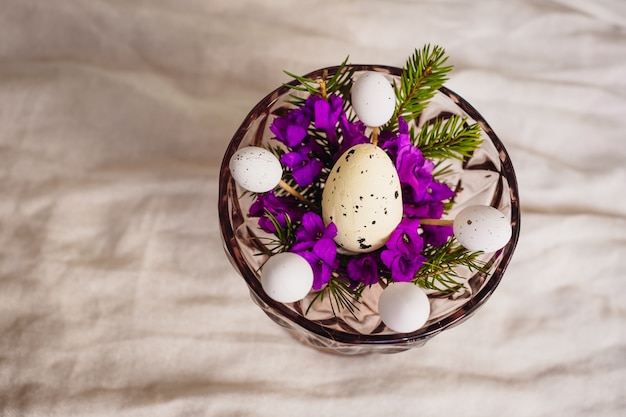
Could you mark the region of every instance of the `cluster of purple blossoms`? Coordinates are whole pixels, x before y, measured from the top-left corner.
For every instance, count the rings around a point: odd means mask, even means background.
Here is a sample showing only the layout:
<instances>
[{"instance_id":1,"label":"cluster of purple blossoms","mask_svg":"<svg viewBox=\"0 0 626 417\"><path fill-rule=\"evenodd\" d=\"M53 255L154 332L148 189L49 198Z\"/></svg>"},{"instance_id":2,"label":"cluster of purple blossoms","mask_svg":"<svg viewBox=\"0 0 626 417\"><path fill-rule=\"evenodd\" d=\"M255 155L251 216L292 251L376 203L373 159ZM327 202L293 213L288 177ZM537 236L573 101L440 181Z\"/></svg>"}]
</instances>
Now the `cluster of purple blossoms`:
<instances>
[{"instance_id":1,"label":"cluster of purple blossoms","mask_svg":"<svg viewBox=\"0 0 626 417\"><path fill-rule=\"evenodd\" d=\"M424 243L423 238L418 234L419 223L419 219L403 218L399 225L392 233L386 244L386 249L381 252L380 256L382 263L390 269L392 279L397 282L406 282L411 281L426 259L421 253L424 247Z\"/></svg>"},{"instance_id":2,"label":"cluster of purple blossoms","mask_svg":"<svg viewBox=\"0 0 626 417\"><path fill-rule=\"evenodd\" d=\"M333 222L325 226L321 217L317 214L313 212L307 212L302 218L301 224L295 232L295 240L290 249L292 252L297 253L307 260L313 269L314 276L313 289L318 291L330 280L332 272L338 267L337 254L337 248L334 239L337 234L337 229Z\"/></svg>"},{"instance_id":3,"label":"cluster of purple blossoms","mask_svg":"<svg viewBox=\"0 0 626 417\"><path fill-rule=\"evenodd\" d=\"M333 223L325 225L320 215L303 207L292 197L278 196L272 191L258 195L250 210L249 215L259 217L259 226L268 233L277 233L275 222L282 227L287 227L287 215L294 226L294 239L289 250L300 255L307 260L313 269L314 277L313 290L319 290L330 280L333 273L355 285L372 285L378 282L383 266L389 270L393 281L411 281L426 259L422 254L425 245L442 246L453 233L452 227L420 225L419 218L439 219L444 212L444 201L454 196L454 191L433 178L434 163L425 158L420 150L411 143L407 123L400 117L398 133L380 132L379 143L395 163L402 189L404 218L393 232L384 247L374 252L351 256L346 262L340 262L334 240L338 230ZM353 146L370 142L365 133L366 126L360 121L350 122L343 108L343 98L333 94L326 98L316 95L310 96L303 105L274 120L270 128L276 139L285 145L288 151L281 156L281 163L290 170L295 183L301 187L307 187L319 180L327 164L332 165L340 155ZM326 137L323 144L318 141L320 132Z\"/></svg>"},{"instance_id":4,"label":"cluster of purple blossoms","mask_svg":"<svg viewBox=\"0 0 626 417\"><path fill-rule=\"evenodd\" d=\"M404 213L405 217L438 219L442 216L444 209L444 201L453 197L456 193L446 185L435 180L433 176L434 163L424 157L420 149L414 146L410 140L407 124L403 118L399 118L399 128L398 134L388 133L381 134L381 147L386 150L395 164L402 187Z\"/></svg>"},{"instance_id":5,"label":"cluster of purple blossoms","mask_svg":"<svg viewBox=\"0 0 626 417\"><path fill-rule=\"evenodd\" d=\"M275 119L270 128L276 139L285 145L290 151L281 156L281 163L290 169L295 182L301 187L307 187L318 179L323 170L325 157L331 157L330 162L334 162L345 150L357 144L370 142L364 132L366 127L362 122L349 122L346 114L343 109L344 99L332 93L327 100L317 95L310 96L301 107L291 110L286 116ZM316 141L315 137L309 134L309 129L312 123L315 129L324 133L326 137L328 149L324 149L322 145ZM339 141L338 126L342 140Z\"/></svg>"},{"instance_id":6,"label":"cluster of purple blossoms","mask_svg":"<svg viewBox=\"0 0 626 417\"><path fill-rule=\"evenodd\" d=\"M280 157L281 163L290 170L295 183L301 187L309 186L318 180L326 163L333 163L344 151L357 144L370 142L365 133L366 126L360 121L350 122L343 108L344 100L340 97L333 94L326 99L316 95L310 96L301 107L295 108L284 116L275 119L270 127L277 140L284 144L289 150ZM259 195L250 209L250 216L259 216L259 226L268 233L276 233L274 222L265 214L269 213L281 227L285 227L287 215L296 226L295 239L289 250L302 256L311 264L314 274L313 289L320 290L330 279L333 271L340 267L337 258L337 249L334 239L338 231L334 224L324 225L321 217L317 213L305 211L293 198L276 196L272 190ZM323 132L326 139L325 147L318 142L310 130L311 126L318 132ZM375 279L365 280L376 282L378 278L378 268L376 262L371 262L371 269L375 268Z\"/></svg>"}]
</instances>

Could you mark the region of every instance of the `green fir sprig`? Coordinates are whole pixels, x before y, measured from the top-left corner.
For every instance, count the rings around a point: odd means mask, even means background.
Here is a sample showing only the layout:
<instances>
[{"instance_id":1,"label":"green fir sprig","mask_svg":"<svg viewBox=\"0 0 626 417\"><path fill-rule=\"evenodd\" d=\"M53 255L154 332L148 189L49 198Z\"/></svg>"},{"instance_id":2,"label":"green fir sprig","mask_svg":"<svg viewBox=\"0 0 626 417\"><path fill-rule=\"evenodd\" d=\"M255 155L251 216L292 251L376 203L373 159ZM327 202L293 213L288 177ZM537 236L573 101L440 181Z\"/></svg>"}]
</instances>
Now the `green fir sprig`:
<instances>
[{"instance_id":1,"label":"green fir sprig","mask_svg":"<svg viewBox=\"0 0 626 417\"><path fill-rule=\"evenodd\" d=\"M416 49L414 53L407 61L403 69L399 85L395 84L394 89L397 100L396 108L393 116L390 120L381 130L394 131L398 128L398 117L404 117L407 122L417 118L425 108L430 100L448 79L448 74L454 67L445 65L448 59L443 48L439 46L431 47L429 43L420 50Z\"/></svg>"},{"instance_id":2,"label":"green fir sprig","mask_svg":"<svg viewBox=\"0 0 626 417\"><path fill-rule=\"evenodd\" d=\"M425 158L432 159L458 159L469 158L482 142L481 135L481 126L477 123L467 124L467 118L459 115L453 115L446 119L436 119L432 121L416 133L412 132L412 143L421 150Z\"/></svg>"},{"instance_id":3,"label":"green fir sprig","mask_svg":"<svg viewBox=\"0 0 626 417\"><path fill-rule=\"evenodd\" d=\"M483 262L478 259L482 252L480 251L469 251L457 243L455 238L451 237L442 247L436 247L430 245L424 248L423 254L427 259L417 273L413 282L424 288L445 293L457 292L465 288L460 281L459 269L463 267L468 269L472 272L477 272L486 273Z\"/></svg>"}]
</instances>

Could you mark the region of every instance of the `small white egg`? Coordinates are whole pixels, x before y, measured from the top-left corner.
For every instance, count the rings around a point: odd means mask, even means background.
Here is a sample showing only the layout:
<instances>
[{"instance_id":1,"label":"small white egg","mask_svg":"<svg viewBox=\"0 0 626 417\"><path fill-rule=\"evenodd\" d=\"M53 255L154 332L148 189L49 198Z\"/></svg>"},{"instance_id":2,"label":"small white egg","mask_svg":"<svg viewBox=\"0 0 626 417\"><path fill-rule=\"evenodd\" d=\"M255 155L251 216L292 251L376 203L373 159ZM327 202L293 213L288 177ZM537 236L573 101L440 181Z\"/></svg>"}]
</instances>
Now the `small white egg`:
<instances>
[{"instance_id":1,"label":"small white egg","mask_svg":"<svg viewBox=\"0 0 626 417\"><path fill-rule=\"evenodd\" d=\"M415 284L408 282L398 282L391 284L384 289L379 298L378 305L379 315L384 324L392 330L401 333L407 333L415 331L419 329L425 324L429 317L430 313L430 303L428 297L424 291Z\"/></svg>"},{"instance_id":2,"label":"small white egg","mask_svg":"<svg viewBox=\"0 0 626 417\"><path fill-rule=\"evenodd\" d=\"M266 192L274 188L282 178L283 170L279 160L269 151L263 148L255 146L250 146L240 149L234 153L229 162L229 168L234 179L240 186L249 191L257 193L261 193Z\"/></svg>"},{"instance_id":3,"label":"small white egg","mask_svg":"<svg viewBox=\"0 0 626 417\"><path fill-rule=\"evenodd\" d=\"M261 269L261 280L262 286L267 295L276 301L284 303L289 303L301 300L308 294L312 287L313 283L313 271L308 261L298 254L290 252L282 252L270 257L266 262Z\"/></svg>"},{"instance_id":4,"label":"small white egg","mask_svg":"<svg viewBox=\"0 0 626 417\"><path fill-rule=\"evenodd\" d=\"M504 215L500 211L493 207L485 205L473 205L465 208L459 212L455 218L453 228L455 236L461 245L472 251L476 251L493 252L505 246L511 238L512 232L511 224Z\"/></svg>"},{"instance_id":5,"label":"small white egg","mask_svg":"<svg viewBox=\"0 0 626 417\"><path fill-rule=\"evenodd\" d=\"M374 72L367 72L360 75L355 81L351 89L351 102L354 110L358 118L366 125L372 127L378 127L383 125L389 121L395 111L396 99L392 85L382 73Z\"/></svg>"}]
</instances>

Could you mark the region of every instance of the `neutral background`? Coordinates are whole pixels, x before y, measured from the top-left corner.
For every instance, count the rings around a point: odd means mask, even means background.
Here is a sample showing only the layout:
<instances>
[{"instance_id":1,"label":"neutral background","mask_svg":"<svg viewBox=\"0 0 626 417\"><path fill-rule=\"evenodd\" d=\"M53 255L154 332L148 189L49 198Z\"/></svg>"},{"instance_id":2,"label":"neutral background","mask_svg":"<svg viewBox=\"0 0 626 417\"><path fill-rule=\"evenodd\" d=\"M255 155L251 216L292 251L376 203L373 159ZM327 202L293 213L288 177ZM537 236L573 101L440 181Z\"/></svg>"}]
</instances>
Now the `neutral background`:
<instances>
[{"instance_id":1,"label":"neutral background","mask_svg":"<svg viewBox=\"0 0 626 417\"><path fill-rule=\"evenodd\" d=\"M484 1L156 0L0 0L0 416L475 416L625 416L626 409L626 4L623 0ZM217 222L217 179L222 153L239 123L258 100L287 79L282 70L303 73L340 62L349 54L351 62L402 65L408 55L427 42L445 46L455 70L448 85L477 107L506 145L517 171L523 210L521 239L507 274L491 300L469 321L435 338L424 347L399 354L346 358L320 353L295 342L256 307L222 251Z\"/></svg>"}]
</instances>

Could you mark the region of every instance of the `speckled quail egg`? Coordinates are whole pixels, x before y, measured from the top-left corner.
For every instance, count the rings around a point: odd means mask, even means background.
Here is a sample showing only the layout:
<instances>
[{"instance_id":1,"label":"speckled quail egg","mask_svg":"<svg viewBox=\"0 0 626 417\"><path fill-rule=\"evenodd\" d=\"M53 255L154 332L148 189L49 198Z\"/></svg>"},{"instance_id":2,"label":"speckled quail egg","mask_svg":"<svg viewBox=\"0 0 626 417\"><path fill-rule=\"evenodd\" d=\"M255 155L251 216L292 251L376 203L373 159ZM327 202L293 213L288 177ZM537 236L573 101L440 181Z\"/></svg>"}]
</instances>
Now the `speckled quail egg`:
<instances>
[{"instance_id":1,"label":"speckled quail egg","mask_svg":"<svg viewBox=\"0 0 626 417\"><path fill-rule=\"evenodd\" d=\"M229 162L229 167L232 176L237 184L249 191L259 193L266 192L276 187L283 175L283 170L280 162L273 153L261 147L253 146L249 146L240 149L234 153Z\"/></svg>"},{"instance_id":2,"label":"speckled quail egg","mask_svg":"<svg viewBox=\"0 0 626 417\"><path fill-rule=\"evenodd\" d=\"M473 205L465 208L456 215L453 226L454 234L459 243L469 250L476 251L493 252L505 246L511 238L512 232L511 224L504 214L497 209L493 207L485 205Z\"/></svg>"}]
</instances>

